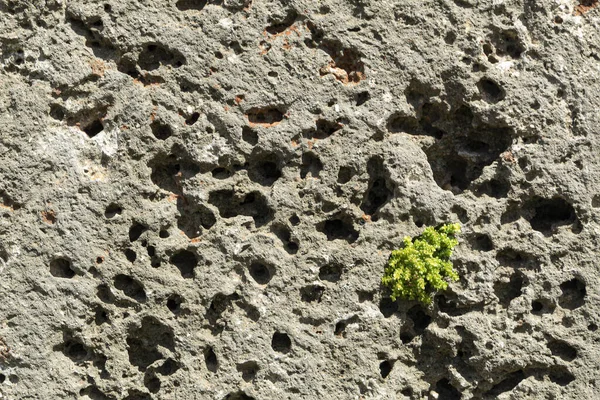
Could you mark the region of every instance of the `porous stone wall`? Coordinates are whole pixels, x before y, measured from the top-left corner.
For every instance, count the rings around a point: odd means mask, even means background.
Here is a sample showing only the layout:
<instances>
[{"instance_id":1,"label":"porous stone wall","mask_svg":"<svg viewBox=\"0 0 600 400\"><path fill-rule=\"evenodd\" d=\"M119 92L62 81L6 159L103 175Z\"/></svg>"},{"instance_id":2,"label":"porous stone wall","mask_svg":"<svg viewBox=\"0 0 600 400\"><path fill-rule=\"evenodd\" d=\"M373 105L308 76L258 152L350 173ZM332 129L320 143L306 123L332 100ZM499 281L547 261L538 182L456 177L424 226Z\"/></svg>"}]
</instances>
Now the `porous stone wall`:
<instances>
[{"instance_id":1,"label":"porous stone wall","mask_svg":"<svg viewBox=\"0 0 600 400\"><path fill-rule=\"evenodd\" d=\"M599 300L600 160L600 8L597 0L142 0L0 0L0 392L3 399L256 399L597 399L600 393ZM436 297L430 307L403 300L393 302L380 282L390 251L427 226L459 221L464 229L452 260L462 278Z\"/></svg>"}]
</instances>

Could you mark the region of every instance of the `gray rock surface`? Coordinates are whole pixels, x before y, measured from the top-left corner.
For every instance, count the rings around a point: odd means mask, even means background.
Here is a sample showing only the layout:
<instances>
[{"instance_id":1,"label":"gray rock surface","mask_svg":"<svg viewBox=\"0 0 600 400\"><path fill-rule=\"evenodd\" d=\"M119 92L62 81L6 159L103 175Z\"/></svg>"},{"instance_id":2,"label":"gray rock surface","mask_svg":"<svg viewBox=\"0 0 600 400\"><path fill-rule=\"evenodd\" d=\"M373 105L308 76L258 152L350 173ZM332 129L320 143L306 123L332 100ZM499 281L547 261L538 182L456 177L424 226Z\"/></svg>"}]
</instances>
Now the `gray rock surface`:
<instances>
[{"instance_id":1,"label":"gray rock surface","mask_svg":"<svg viewBox=\"0 0 600 400\"><path fill-rule=\"evenodd\" d=\"M0 0L0 394L6 399L597 399L600 395L599 273L600 189L600 8L597 0L378 0L104 0ZM392 302L380 281L389 252L425 226L459 221L464 229L453 259L462 279L438 295L430 308L408 301Z\"/></svg>"}]
</instances>

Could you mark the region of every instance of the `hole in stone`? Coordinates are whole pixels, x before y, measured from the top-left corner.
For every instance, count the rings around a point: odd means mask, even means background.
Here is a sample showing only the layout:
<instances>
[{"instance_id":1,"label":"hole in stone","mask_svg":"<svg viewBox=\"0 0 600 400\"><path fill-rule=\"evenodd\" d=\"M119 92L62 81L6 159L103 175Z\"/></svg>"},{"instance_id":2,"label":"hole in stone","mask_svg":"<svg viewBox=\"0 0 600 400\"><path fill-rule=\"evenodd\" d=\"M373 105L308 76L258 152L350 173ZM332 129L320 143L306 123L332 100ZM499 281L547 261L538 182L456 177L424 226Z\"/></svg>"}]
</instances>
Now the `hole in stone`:
<instances>
[{"instance_id":1,"label":"hole in stone","mask_svg":"<svg viewBox=\"0 0 600 400\"><path fill-rule=\"evenodd\" d=\"M362 202L361 209L368 215L373 215L391 199L393 192L389 186L385 175L386 171L383 164L383 160L378 157L372 157L367 164L367 169L369 176L369 185Z\"/></svg>"},{"instance_id":2,"label":"hole in stone","mask_svg":"<svg viewBox=\"0 0 600 400\"><path fill-rule=\"evenodd\" d=\"M422 133L420 129L416 119L413 117L404 115L404 114L397 113L391 115L387 123L387 130L393 133L398 133L402 132L407 133L413 135L418 135Z\"/></svg>"},{"instance_id":3,"label":"hole in stone","mask_svg":"<svg viewBox=\"0 0 600 400\"><path fill-rule=\"evenodd\" d=\"M107 311L105 310L101 307L97 307L95 311L95 316L94 318L95 324L99 326L105 323L109 323L109 317Z\"/></svg>"},{"instance_id":4,"label":"hole in stone","mask_svg":"<svg viewBox=\"0 0 600 400\"><path fill-rule=\"evenodd\" d=\"M436 383L435 389L439 396L437 400L460 400L462 397L461 393L453 386L452 386L450 382L447 378L443 378Z\"/></svg>"},{"instance_id":5,"label":"hole in stone","mask_svg":"<svg viewBox=\"0 0 600 400\"><path fill-rule=\"evenodd\" d=\"M384 315L385 319L390 317L398 311L398 306L397 302L388 297L385 297L380 300L379 307L380 312Z\"/></svg>"},{"instance_id":6,"label":"hole in stone","mask_svg":"<svg viewBox=\"0 0 600 400\"><path fill-rule=\"evenodd\" d=\"M259 192L253 192L243 195L236 193L232 190L220 190L209 193L209 203L217 207L222 218L232 218L241 215L252 216L254 220L256 227L260 227L272 220L274 211L268 205L266 198Z\"/></svg>"},{"instance_id":7,"label":"hole in stone","mask_svg":"<svg viewBox=\"0 0 600 400\"><path fill-rule=\"evenodd\" d=\"M356 231L351 223L338 218L328 220L324 221L318 224L317 229L319 232L324 233L329 241L340 239L345 240L350 243L354 242L358 239L359 235L358 231Z\"/></svg>"},{"instance_id":8,"label":"hole in stone","mask_svg":"<svg viewBox=\"0 0 600 400\"><path fill-rule=\"evenodd\" d=\"M257 144L259 139L258 134L257 132L250 128L246 126L245 125L242 129L242 139L246 142L253 146Z\"/></svg>"},{"instance_id":9,"label":"hole in stone","mask_svg":"<svg viewBox=\"0 0 600 400\"><path fill-rule=\"evenodd\" d=\"M153 257L156 255L156 250L154 246L148 246L147 248L147 252L148 256Z\"/></svg>"},{"instance_id":10,"label":"hole in stone","mask_svg":"<svg viewBox=\"0 0 600 400\"><path fill-rule=\"evenodd\" d=\"M558 302L561 307L565 309L573 310L582 306L585 304L586 288L585 282L584 282L578 278L574 278L570 280L562 283L560 286L562 293L559 298Z\"/></svg>"},{"instance_id":11,"label":"hole in stone","mask_svg":"<svg viewBox=\"0 0 600 400\"><path fill-rule=\"evenodd\" d=\"M194 125L198 120L200 116L201 115L197 112L195 112L191 114L190 117L185 120L185 124L189 126Z\"/></svg>"},{"instance_id":12,"label":"hole in stone","mask_svg":"<svg viewBox=\"0 0 600 400\"><path fill-rule=\"evenodd\" d=\"M534 300L533 300L531 304L532 306L532 313L536 315L551 313L554 311L555 307L551 300L542 298Z\"/></svg>"},{"instance_id":13,"label":"hole in stone","mask_svg":"<svg viewBox=\"0 0 600 400\"><path fill-rule=\"evenodd\" d=\"M254 380L260 368L256 361L247 361L236 366L237 371L242 373L242 377L244 381L248 382Z\"/></svg>"},{"instance_id":14,"label":"hole in stone","mask_svg":"<svg viewBox=\"0 0 600 400\"><path fill-rule=\"evenodd\" d=\"M126 249L124 252L127 259L129 261L132 263L136 261L137 256L135 251L131 249Z\"/></svg>"},{"instance_id":15,"label":"hole in stone","mask_svg":"<svg viewBox=\"0 0 600 400\"><path fill-rule=\"evenodd\" d=\"M343 272L343 266L338 264L329 264L321 267L319 271L319 278L325 281L336 282L340 280Z\"/></svg>"},{"instance_id":16,"label":"hole in stone","mask_svg":"<svg viewBox=\"0 0 600 400\"><path fill-rule=\"evenodd\" d=\"M393 367L393 363L390 361L386 360L386 361L381 362L379 366L380 374L383 379L387 378L387 377L391 372Z\"/></svg>"},{"instance_id":17,"label":"hole in stone","mask_svg":"<svg viewBox=\"0 0 600 400\"><path fill-rule=\"evenodd\" d=\"M249 272L251 276L258 284L263 285L267 284L271 280L272 276L270 269L265 265L259 262L253 262L249 268Z\"/></svg>"},{"instance_id":18,"label":"hole in stone","mask_svg":"<svg viewBox=\"0 0 600 400\"><path fill-rule=\"evenodd\" d=\"M79 394L82 396L86 396L91 400L109 400L111 399L107 396L95 386L94 385L90 385L90 386L80 390Z\"/></svg>"},{"instance_id":19,"label":"hole in stone","mask_svg":"<svg viewBox=\"0 0 600 400\"><path fill-rule=\"evenodd\" d=\"M153 134L157 139L161 140L165 140L170 137L173 133L172 129L168 124L164 124L156 120L151 123L151 130Z\"/></svg>"},{"instance_id":20,"label":"hole in stone","mask_svg":"<svg viewBox=\"0 0 600 400\"><path fill-rule=\"evenodd\" d=\"M127 296L137 301L142 303L146 301L147 297L144 289L142 284L131 277L123 274L120 274L114 277L114 285L116 289L120 290Z\"/></svg>"},{"instance_id":21,"label":"hole in stone","mask_svg":"<svg viewBox=\"0 0 600 400\"><path fill-rule=\"evenodd\" d=\"M129 389L128 391L128 395L121 400L152 400L152 396L150 394L134 389Z\"/></svg>"},{"instance_id":22,"label":"hole in stone","mask_svg":"<svg viewBox=\"0 0 600 400\"><path fill-rule=\"evenodd\" d=\"M187 203L182 201L178 201L177 204L180 214L180 215L177 219L178 228L190 239L200 236L202 232L202 228L208 230L213 227L216 222L216 218L212 211L209 208L202 204Z\"/></svg>"},{"instance_id":23,"label":"hole in stone","mask_svg":"<svg viewBox=\"0 0 600 400\"><path fill-rule=\"evenodd\" d=\"M248 175L251 180L264 186L270 186L281 177L281 170L278 164L277 157L273 154L262 155L256 163L252 163L252 166L248 170Z\"/></svg>"},{"instance_id":24,"label":"hole in stone","mask_svg":"<svg viewBox=\"0 0 600 400\"><path fill-rule=\"evenodd\" d=\"M496 398L503 393L509 392L515 388L526 376L522 370L518 370L509 374L503 379L484 394L484 395L489 396Z\"/></svg>"},{"instance_id":25,"label":"hole in stone","mask_svg":"<svg viewBox=\"0 0 600 400\"><path fill-rule=\"evenodd\" d=\"M58 104L53 104L50 106L50 110L49 115L54 119L60 121L64 120L65 116L65 108Z\"/></svg>"},{"instance_id":26,"label":"hole in stone","mask_svg":"<svg viewBox=\"0 0 600 400\"><path fill-rule=\"evenodd\" d=\"M522 289L524 281L522 273L517 272L513 272L510 278L509 282L497 281L494 285L494 291L500 302L504 307L508 307L508 306L512 300L518 297L522 294Z\"/></svg>"},{"instance_id":27,"label":"hole in stone","mask_svg":"<svg viewBox=\"0 0 600 400\"><path fill-rule=\"evenodd\" d=\"M334 331L334 335L337 336L341 336L345 338L346 336L346 329L349 324L357 323L359 319L356 315L350 318L343 320L338 321L335 326Z\"/></svg>"},{"instance_id":28,"label":"hole in stone","mask_svg":"<svg viewBox=\"0 0 600 400\"><path fill-rule=\"evenodd\" d=\"M116 216L121 214L122 210L122 209L119 205L112 203L105 209L105 217L109 219L113 218Z\"/></svg>"},{"instance_id":29,"label":"hole in stone","mask_svg":"<svg viewBox=\"0 0 600 400\"><path fill-rule=\"evenodd\" d=\"M159 237L165 239L163 238L168 238L170 235L167 229L161 229L159 233Z\"/></svg>"},{"instance_id":30,"label":"hole in stone","mask_svg":"<svg viewBox=\"0 0 600 400\"><path fill-rule=\"evenodd\" d=\"M487 234L475 234L474 236L473 234L471 241L473 249L475 250L487 252L493 250L494 247L492 242L490 238Z\"/></svg>"},{"instance_id":31,"label":"hole in stone","mask_svg":"<svg viewBox=\"0 0 600 400\"><path fill-rule=\"evenodd\" d=\"M565 361L570 362L574 360L577 356L577 350L572 346L565 342L561 340L553 340L548 341L547 345L553 356L559 357Z\"/></svg>"},{"instance_id":32,"label":"hole in stone","mask_svg":"<svg viewBox=\"0 0 600 400\"><path fill-rule=\"evenodd\" d=\"M226 395L222 400L255 400L255 398L247 395L243 392L242 391L238 391L236 392L232 392Z\"/></svg>"},{"instance_id":33,"label":"hole in stone","mask_svg":"<svg viewBox=\"0 0 600 400\"><path fill-rule=\"evenodd\" d=\"M486 125L477 129L464 131L459 135L447 135L428 147L424 149L437 184L443 189L451 191L456 194L460 193L468 188L472 181L480 177L485 167L493 163L512 143L510 128L493 128Z\"/></svg>"},{"instance_id":34,"label":"hole in stone","mask_svg":"<svg viewBox=\"0 0 600 400\"><path fill-rule=\"evenodd\" d=\"M290 217L289 220L292 225L295 226L299 225L301 221L300 222L300 218L296 215L294 215Z\"/></svg>"},{"instance_id":35,"label":"hole in stone","mask_svg":"<svg viewBox=\"0 0 600 400\"><path fill-rule=\"evenodd\" d=\"M185 63L185 60L181 54L162 45L157 43L153 43L149 44L146 44L144 50L139 54L137 63L143 70L150 71L157 69L162 65L169 65L177 68L181 66Z\"/></svg>"},{"instance_id":36,"label":"hole in stone","mask_svg":"<svg viewBox=\"0 0 600 400\"><path fill-rule=\"evenodd\" d=\"M349 182L356 173L352 167L346 166L341 166L338 172L337 182L340 184L344 184L348 182Z\"/></svg>"},{"instance_id":37,"label":"hole in stone","mask_svg":"<svg viewBox=\"0 0 600 400\"><path fill-rule=\"evenodd\" d=\"M414 339L415 335L409 330L405 330L401 332L400 337L401 340L403 344L405 344L409 343Z\"/></svg>"},{"instance_id":38,"label":"hole in stone","mask_svg":"<svg viewBox=\"0 0 600 400\"><path fill-rule=\"evenodd\" d=\"M482 78L478 83L477 86L481 95L486 102L491 103L497 103L504 99L505 95L504 91L498 84L491 80L486 78Z\"/></svg>"},{"instance_id":39,"label":"hole in stone","mask_svg":"<svg viewBox=\"0 0 600 400\"><path fill-rule=\"evenodd\" d=\"M218 369L218 360L216 355L212 347L208 346L204 351L204 358L207 369L211 372L216 373Z\"/></svg>"},{"instance_id":40,"label":"hole in stone","mask_svg":"<svg viewBox=\"0 0 600 400\"><path fill-rule=\"evenodd\" d=\"M335 79L345 84L355 84L366 78L364 70L364 64L361 60L361 55L357 50L350 48L346 48L338 41L333 40L329 41L323 41L319 47L330 55L331 60L327 65L322 67L319 72L321 76L332 74Z\"/></svg>"},{"instance_id":41,"label":"hole in stone","mask_svg":"<svg viewBox=\"0 0 600 400\"><path fill-rule=\"evenodd\" d=\"M269 34L274 35L278 34L283 32L293 25L295 21L298 16L295 10L289 10L284 18L278 21L270 21L273 23L265 29Z\"/></svg>"},{"instance_id":42,"label":"hole in stone","mask_svg":"<svg viewBox=\"0 0 600 400\"><path fill-rule=\"evenodd\" d=\"M275 332L272 338L271 346L274 351L285 354L290 353L292 344L290 337L286 333L280 332Z\"/></svg>"},{"instance_id":43,"label":"hole in stone","mask_svg":"<svg viewBox=\"0 0 600 400\"><path fill-rule=\"evenodd\" d=\"M508 193L510 190L510 184L505 181L497 179L492 179L482 183L478 185L475 192L477 196L486 195L498 199L507 197Z\"/></svg>"},{"instance_id":44,"label":"hole in stone","mask_svg":"<svg viewBox=\"0 0 600 400\"><path fill-rule=\"evenodd\" d=\"M253 125L257 125L265 127L270 127L274 126L278 124L283 120L284 114L276 108L270 107L265 108L254 108L250 109L246 115L250 124Z\"/></svg>"},{"instance_id":45,"label":"hole in stone","mask_svg":"<svg viewBox=\"0 0 600 400\"><path fill-rule=\"evenodd\" d=\"M167 376L174 374L180 367L178 363L169 357L160 367L156 369L156 373L157 372L162 375Z\"/></svg>"},{"instance_id":46,"label":"hole in stone","mask_svg":"<svg viewBox=\"0 0 600 400\"><path fill-rule=\"evenodd\" d=\"M422 335L431 322L432 318L424 312L423 308L419 305L411 307L407 312L407 317L413 321L413 328L417 336L418 335Z\"/></svg>"},{"instance_id":47,"label":"hole in stone","mask_svg":"<svg viewBox=\"0 0 600 400\"><path fill-rule=\"evenodd\" d=\"M55 277L70 279L75 276L75 272L72 268L72 264L71 261L65 258L56 258L51 260L49 266L51 275Z\"/></svg>"},{"instance_id":48,"label":"hole in stone","mask_svg":"<svg viewBox=\"0 0 600 400\"><path fill-rule=\"evenodd\" d=\"M284 225L276 224L271 226L271 230L278 238L282 243L286 251L290 254L296 254L298 250L299 245L291 240L291 231Z\"/></svg>"},{"instance_id":49,"label":"hole in stone","mask_svg":"<svg viewBox=\"0 0 600 400\"><path fill-rule=\"evenodd\" d=\"M144 386L148 389L150 393L158 393L160 390L161 386L161 382L159 378L150 374L146 374L144 377Z\"/></svg>"},{"instance_id":50,"label":"hole in stone","mask_svg":"<svg viewBox=\"0 0 600 400\"><path fill-rule=\"evenodd\" d=\"M212 176L216 179L221 179L219 180L231 178L230 177L235 173L228 169L221 167L217 167L211 171Z\"/></svg>"},{"instance_id":51,"label":"hole in stone","mask_svg":"<svg viewBox=\"0 0 600 400\"><path fill-rule=\"evenodd\" d=\"M130 227L129 234L129 238L130 242L133 242L137 240L147 229L147 227L143 225L136 222Z\"/></svg>"},{"instance_id":52,"label":"hole in stone","mask_svg":"<svg viewBox=\"0 0 600 400\"><path fill-rule=\"evenodd\" d=\"M316 128L308 131L304 133L304 137L310 139L326 139L334 133L341 129L343 127L342 123L329 121L322 119L316 120Z\"/></svg>"},{"instance_id":53,"label":"hole in stone","mask_svg":"<svg viewBox=\"0 0 600 400\"><path fill-rule=\"evenodd\" d=\"M54 347L54 351L62 351L64 355L76 363L84 361L88 356L88 350L84 344L78 339L71 337L69 332L65 332L63 335L63 343Z\"/></svg>"},{"instance_id":54,"label":"hole in stone","mask_svg":"<svg viewBox=\"0 0 600 400\"><path fill-rule=\"evenodd\" d=\"M176 315L180 314L181 310L182 297L181 296L177 294L172 294L168 299L166 304L168 309L174 314Z\"/></svg>"},{"instance_id":55,"label":"hole in stone","mask_svg":"<svg viewBox=\"0 0 600 400\"><path fill-rule=\"evenodd\" d=\"M370 93L365 91L366 92L363 92L357 93L355 97L356 101L356 106L360 106L364 104L368 101L370 100Z\"/></svg>"},{"instance_id":56,"label":"hole in stone","mask_svg":"<svg viewBox=\"0 0 600 400\"><path fill-rule=\"evenodd\" d=\"M114 303L114 297L108 285L104 284L100 284L97 288L96 296L103 302L109 304L110 304Z\"/></svg>"},{"instance_id":57,"label":"hole in stone","mask_svg":"<svg viewBox=\"0 0 600 400\"><path fill-rule=\"evenodd\" d=\"M563 366L555 366L548 375L550 381L560 386L566 386L575 380L575 376L569 372L567 368Z\"/></svg>"},{"instance_id":58,"label":"hole in stone","mask_svg":"<svg viewBox=\"0 0 600 400\"><path fill-rule=\"evenodd\" d=\"M497 252L496 258L501 265L515 268L519 268L538 269L538 264L537 259L533 256L524 252L517 250L509 248L505 248Z\"/></svg>"},{"instance_id":59,"label":"hole in stone","mask_svg":"<svg viewBox=\"0 0 600 400\"><path fill-rule=\"evenodd\" d=\"M151 179L154 184L161 188L170 192L177 193L181 192L180 182L183 172L180 163L174 154L167 155L169 156L160 155L154 158L148 165L152 168Z\"/></svg>"},{"instance_id":60,"label":"hole in stone","mask_svg":"<svg viewBox=\"0 0 600 400\"><path fill-rule=\"evenodd\" d=\"M498 55L502 56L507 55L514 59L518 59L523 51L525 51L525 46L521 42L518 31L511 29L505 30L496 34L494 39L495 41L495 45Z\"/></svg>"},{"instance_id":61,"label":"hole in stone","mask_svg":"<svg viewBox=\"0 0 600 400\"><path fill-rule=\"evenodd\" d=\"M194 269L198 265L198 260L195 254L188 250L179 250L170 257L170 262L178 268L183 278L194 278Z\"/></svg>"},{"instance_id":62,"label":"hole in stone","mask_svg":"<svg viewBox=\"0 0 600 400\"><path fill-rule=\"evenodd\" d=\"M552 235L556 231L557 227L564 225L573 225L573 229L576 230L579 221L578 220L573 206L561 198L546 199L538 196L535 196L524 204L524 209L533 213L533 216L528 219L533 229L542 233L546 236Z\"/></svg>"},{"instance_id":63,"label":"hole in stone","mask_svg":"<svg viewBox=\"0 0 600 400\"><path fill-rule=\"evenodd\" d=\"M325 289L323 286L317 285L309 285L300 289L301 299L305 302L320 302Z\"/></svg>"},{"instance_id":64,"label":"hole in stone","mask_svg":"<svg viewBox=\"0 0 600 400\"><path fill-rule=\"evenodd\" d=\"M143 319L140 327L131 329L126 340L130 364L137 367L140 371L144 371L150 365L163 358L160 348L161 346L173 352L175 347L173 330L171 328L163 324L153 316L146 316Z\"/></svg>"},{"instance_id":65,"label":"hole in stone","mask_svg":"<svg viewBox=\"0 0 600 400\"><path fill-rule=\"evenodd\" d=\"M102 132L104 127L103 128L102 122L98 119L96 119L89 124L83 127L83 131L91 138Z\"/></svg>"},{"instance_id":66,"label":"hole in stone","mask_svg":"<svg viewBox=\"0 0 600 400\"><path fill-rule=\"evenodd\" d=\"M302 179L305 179L309 173L313 178L318 178L320 173L323 169L323 165L318 157L313 153L303 153L302 156L302 163L300 169L300 175Z\"/></svg>"}]
</instances>

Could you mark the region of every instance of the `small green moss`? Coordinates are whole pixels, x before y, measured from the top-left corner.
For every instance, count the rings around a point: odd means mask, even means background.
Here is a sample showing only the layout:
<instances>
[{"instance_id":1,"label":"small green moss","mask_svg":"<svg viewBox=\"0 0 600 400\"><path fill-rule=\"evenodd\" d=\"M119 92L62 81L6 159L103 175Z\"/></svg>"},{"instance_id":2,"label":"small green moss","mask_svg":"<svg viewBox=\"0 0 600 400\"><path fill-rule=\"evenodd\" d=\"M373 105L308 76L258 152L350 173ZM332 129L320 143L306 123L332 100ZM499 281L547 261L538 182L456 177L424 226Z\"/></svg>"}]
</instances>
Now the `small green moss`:
<instances>
[{"instance_id":1,"label":"small green moss","mask_svg":"<svg viewBox=\"0 0 600 400\"><path fill-rule=\"evenodd\" d=\"M394 301L399 298L410 300L416 300L429 305L432 301L431 293L446 289L449 281L458 281L458 275L449 259L453 249L459 242L454 236L460 232L460 224L456 223L441 226L436 228L428 226L421 235L413 239L405 236L403 248L392 251L381 282L392 290L391 297Z\"/></svg>"}]
</instances>

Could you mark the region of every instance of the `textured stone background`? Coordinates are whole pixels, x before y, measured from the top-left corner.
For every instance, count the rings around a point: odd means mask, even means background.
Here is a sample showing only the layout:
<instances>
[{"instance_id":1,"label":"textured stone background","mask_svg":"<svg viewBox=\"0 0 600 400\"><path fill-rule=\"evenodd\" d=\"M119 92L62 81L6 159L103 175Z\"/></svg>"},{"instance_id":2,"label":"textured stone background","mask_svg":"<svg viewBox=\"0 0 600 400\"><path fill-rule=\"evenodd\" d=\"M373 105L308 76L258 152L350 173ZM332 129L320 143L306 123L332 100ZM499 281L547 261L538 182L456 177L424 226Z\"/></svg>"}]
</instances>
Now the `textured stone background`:
<instances>
[{"instance_id":1,"label":"textured stone background","mask_svg":"<svg viewBox=\"0 0 600 400\"><path fill-rule=\"evenodd\" d=\"M597 0L289 0L104 0L0 0L0 391L5 399L580 399L597 399L600 392L598 236L600 228L600 8ZM426 225L461 221L464 230L453 259L462 279L437 296L430 309L408 301L392 302L379 282L388 256L405 235L418 235Z\"/></svg>"}]
</instances>

